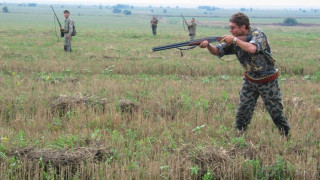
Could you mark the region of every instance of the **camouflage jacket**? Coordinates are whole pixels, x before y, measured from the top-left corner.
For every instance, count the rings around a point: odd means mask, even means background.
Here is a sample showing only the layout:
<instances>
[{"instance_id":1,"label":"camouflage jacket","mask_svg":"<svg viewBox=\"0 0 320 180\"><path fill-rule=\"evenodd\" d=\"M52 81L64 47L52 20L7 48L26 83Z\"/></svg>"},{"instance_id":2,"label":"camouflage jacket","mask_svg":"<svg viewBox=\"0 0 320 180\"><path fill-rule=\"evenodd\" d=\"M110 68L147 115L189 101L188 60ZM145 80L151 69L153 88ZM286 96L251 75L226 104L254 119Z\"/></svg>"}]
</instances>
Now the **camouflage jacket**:
<instances>
[{"instance_id":1,"label":"camouflage jacket","mask_svg":"<svg viewBox=\"0 0 320 180\"><path fill-rule=\"evenodd\" d=\"M245 71L250 78L259 80L274 74L278 71L274 65L275 61L272 57L272 52L266 36L262 30L254 28L255 29L250 30L251 39L249 43L255 44L257 47L257 53L251 54L243 50L235 44L230 44L222 43L215 46L220 50L219 58L225 55L236 54L237 58L243 67Z\"/></svg>"},{"instance_id":2,"label":"camouflage jacket","mask_svg":"<svg viewBox=\"0 0 320 180\"><path fill-rule=\"evenodd\" d=\"M72 20L69 18L68 18L65 20L64 31L65 34L69 34L71 37L71 35L73 31L73 22L74 24L73 20Z\"/></svg>"},{"instance_id":3,"label":"camouflage jacket","mask_svg":"<svg viewBox=\"0 0 320 180\"><path fill-rule=\"evenodd\" d=\"M158 22L158 20L156 19L152 19L150 23L151 23L152 26L157 26Z\"/></svg>"},{"instance_id":4,"label":"camouflage jacket","mask_svg":"<svg viewBox=\"0 0 320 180\"><path fill-rule=\"evenodd\" d=\"M196 26L198 25L194 22L190 24L187 24L189 32L189 35L195 35L196 33Z\"/></svg>"}]
</instances>

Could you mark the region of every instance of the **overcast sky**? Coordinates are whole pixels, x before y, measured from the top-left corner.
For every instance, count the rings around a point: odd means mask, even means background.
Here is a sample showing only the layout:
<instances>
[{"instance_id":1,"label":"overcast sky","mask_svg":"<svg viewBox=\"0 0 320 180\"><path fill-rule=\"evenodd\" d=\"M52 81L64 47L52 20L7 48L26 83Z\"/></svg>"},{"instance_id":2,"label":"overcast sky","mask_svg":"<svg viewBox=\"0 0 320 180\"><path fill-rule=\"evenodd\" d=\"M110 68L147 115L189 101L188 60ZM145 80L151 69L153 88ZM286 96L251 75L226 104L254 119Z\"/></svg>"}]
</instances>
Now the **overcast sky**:
<instances>
[{"instance_id":1,"label":"overcast sky","mask_svg":"<svg viewBox=\"0 0 320 180\"><path fill-rule=\"evenodd\" d=\"M258 0L254 1L250 0L222 0L218 1L208 0L0 0L0 2L15 3L21 3L23 2L28 3L33 2L37 3L56 4L54 3L63 4L92 4L113 5L119 3L124 4L146 6L150 5L157 6L168 6L191 7L196 7L200 5L205 5L223 7L225 8L230 7L230 8L237 7L255 7L264 8L262 7L271 8L292 8L292 7L296 8L300 7L307 8L320 8L320 4L319 0Z\"/></svg>"}]
</instances>

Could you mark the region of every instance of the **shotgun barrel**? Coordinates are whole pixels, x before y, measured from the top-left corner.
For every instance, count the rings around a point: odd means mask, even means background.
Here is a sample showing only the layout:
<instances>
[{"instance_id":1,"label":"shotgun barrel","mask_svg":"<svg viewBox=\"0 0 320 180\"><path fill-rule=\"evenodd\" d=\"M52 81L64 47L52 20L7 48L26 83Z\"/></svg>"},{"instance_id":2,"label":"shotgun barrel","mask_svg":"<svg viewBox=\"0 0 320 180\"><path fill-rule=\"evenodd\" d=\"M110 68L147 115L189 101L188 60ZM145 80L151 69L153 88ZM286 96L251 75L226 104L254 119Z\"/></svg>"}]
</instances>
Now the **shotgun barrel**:
<instances>
[{"instance_id":1,"label":"shotgun barrel","mask_svg":"<svg viewBox=\"0 0 320 180\"><path fill-rule=\"evenodd\" d=\"M201 42L206 40L210 43L213 42L217 42L221 40L222 38L223 37L218 37L212 36L214 37L208 37L194 40L190 41L188 41L177 43L161 46L156 47L152 48L152 50L153 52L158 51L166 50L168 49L177 48L181 47L190 46L194 47L200 45Z\"/></svg>"}]
</instances>

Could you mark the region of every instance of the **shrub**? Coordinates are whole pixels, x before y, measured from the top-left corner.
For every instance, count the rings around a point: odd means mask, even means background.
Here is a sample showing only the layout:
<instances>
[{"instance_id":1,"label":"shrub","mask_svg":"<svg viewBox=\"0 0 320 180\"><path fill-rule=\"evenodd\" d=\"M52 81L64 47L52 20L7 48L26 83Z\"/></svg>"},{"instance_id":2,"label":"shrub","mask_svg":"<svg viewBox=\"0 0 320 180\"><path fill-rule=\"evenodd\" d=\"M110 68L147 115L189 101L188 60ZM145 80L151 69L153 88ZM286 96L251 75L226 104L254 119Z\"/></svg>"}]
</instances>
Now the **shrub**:
<instances>
[{"instance_id":1,"label":"shrub","mask_svg":"<svg viewBox=\"0 0 320 180\"><path fill-rule=\"evenodd\" d=\"M293 18L286 18L283 22L284 25L290 26L294 26L298 24L297 20Z\"/></svg>"},{"instance_id":2,"label":"shrub","mask_svg":"<svg viewBox=\"0 0 320 180\"><path fill-rule=\"evenodd\" d=\"M38 5L35 3L28 3L28 6L31 7L36 7Z\"/></svg>"},{"instance_id":3,"label":"shrub","mask_svg":"<svg viewBox=\"0 0 320 180\"><path fill-rule=\"evenodd\" d=\"M7 7L5 5L2 9L4 13L8 13L9 11Z\"/></svg>"},{"instance_id":4,"label":"shrub","mask_svg":"<svg viewBox=\"0 0 320 180\"><path fill-rule=\"evenodd\" d=\"M112 12L115 13L121 13L121 10L117 8L115 10L114 8Z\"/></svg>"},{"instance_id":5,"label":"shrub","mask_svg":"<svg viewBox=\"0 0 320 180\"><path fill-rule=\"evenodd\" d=\"M123 14L127 15L131 15L131 11L127 10L125 10L124 9Z\"/></svg>"}]
</instances>

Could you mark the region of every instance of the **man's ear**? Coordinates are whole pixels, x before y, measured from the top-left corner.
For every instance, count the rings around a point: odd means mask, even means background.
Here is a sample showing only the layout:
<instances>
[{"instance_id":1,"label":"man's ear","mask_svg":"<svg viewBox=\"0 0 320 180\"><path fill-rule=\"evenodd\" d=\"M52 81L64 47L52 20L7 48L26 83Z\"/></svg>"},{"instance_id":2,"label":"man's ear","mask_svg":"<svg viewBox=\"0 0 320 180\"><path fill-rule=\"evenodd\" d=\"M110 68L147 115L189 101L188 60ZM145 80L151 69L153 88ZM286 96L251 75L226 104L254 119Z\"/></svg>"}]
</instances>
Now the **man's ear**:
<instances>
[{"instance_id":1,"label":"man's ear","mask_svg":"<svg viewBox=\"0 0 320 180\"><path fill-rule=\"evenodd\" d=\"M243 31L246 30L246 25L243 25L239 28Z\"/></svg>"}]
</instances>

